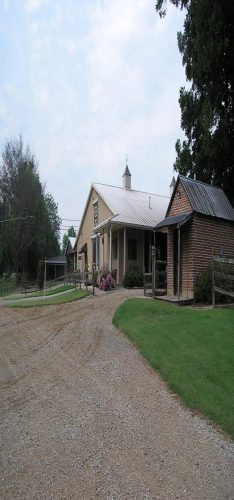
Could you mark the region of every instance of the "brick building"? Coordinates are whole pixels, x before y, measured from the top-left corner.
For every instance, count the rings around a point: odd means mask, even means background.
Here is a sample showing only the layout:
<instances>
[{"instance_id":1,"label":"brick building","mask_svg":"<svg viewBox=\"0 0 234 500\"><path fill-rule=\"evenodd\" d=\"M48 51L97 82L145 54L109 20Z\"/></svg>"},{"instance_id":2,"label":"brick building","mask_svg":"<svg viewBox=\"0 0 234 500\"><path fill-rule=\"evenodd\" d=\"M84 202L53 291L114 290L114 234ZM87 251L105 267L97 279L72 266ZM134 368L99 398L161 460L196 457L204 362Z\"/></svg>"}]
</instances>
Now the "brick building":
<instances>
[{"instance_id":1,"label":"brick building","mask_svg":"<svg viewBox=\"0 0 234 500\"><path fill-rule=\"evenodd\" d=\"M156 232L162 232L167 233L167 295L171 297L176 296L180 298L193 299L194 287L197 276L202 270L206 270L213 258L214 252L226 256L234 254L234 210L222 189L214 186L179 175L175 184L166 214L166 218L156 226Z\"/></svg>"}]
</instances>

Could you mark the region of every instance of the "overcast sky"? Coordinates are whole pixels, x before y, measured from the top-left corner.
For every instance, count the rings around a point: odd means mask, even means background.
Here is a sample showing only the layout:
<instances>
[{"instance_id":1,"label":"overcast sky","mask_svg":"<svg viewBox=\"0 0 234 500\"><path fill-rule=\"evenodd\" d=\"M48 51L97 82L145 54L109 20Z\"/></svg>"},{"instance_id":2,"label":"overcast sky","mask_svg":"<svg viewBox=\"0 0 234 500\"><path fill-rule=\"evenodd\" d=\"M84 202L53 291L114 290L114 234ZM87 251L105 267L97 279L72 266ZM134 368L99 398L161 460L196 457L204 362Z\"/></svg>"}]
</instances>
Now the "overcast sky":
<instances>
[{"instance_id":1,"label":"overcast sky","mask_svg":"<svg viewBox=\"0 0 234 500\"><path fill-rule=\"evenodd\" d=\"M184 13L169 4L166 18L160 19L155 10L155 0L0 0L0 146L8 139L22 134L24 142L29 145L38 162L41 181L46 183L46 188L53 196L59 207L59 215L63 218L80 220L92 181L122 186L122 178L127 154L133 189L167 195L173 172L176 139L182 136L180 128L179 87L185 85L184 71L177 45L177 32L183 28Z\"/></svg>"}]
</instances>

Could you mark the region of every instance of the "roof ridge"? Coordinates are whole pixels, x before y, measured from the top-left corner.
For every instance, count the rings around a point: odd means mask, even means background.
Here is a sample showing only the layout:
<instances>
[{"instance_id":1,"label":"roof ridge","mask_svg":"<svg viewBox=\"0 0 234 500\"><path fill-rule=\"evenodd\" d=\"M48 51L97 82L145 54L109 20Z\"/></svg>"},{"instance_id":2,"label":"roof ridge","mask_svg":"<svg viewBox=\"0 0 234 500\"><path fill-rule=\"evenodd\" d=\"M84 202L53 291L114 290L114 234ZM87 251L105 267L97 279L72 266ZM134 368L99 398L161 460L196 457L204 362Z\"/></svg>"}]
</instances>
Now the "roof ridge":
<instances>
[{"instance_id":1,"label":"roof ridge","mask_svg":"<svg viewBox=\"0 0 234 500\"><path fill-rule=\"evenodd\" d=\"M155 196L159 196L165 198L170 198L170 196L154 193L138 190L133 189L129 189L127 190L120 186L116 186L102 183L94 182L93 181L92 185L98 185L110 187L119 189L125 192L133 192L147 194Z\"/></svg>"},{"instance_id":2,"label":"roof ridge","mask_svg":"<svg viewBox=\"0 0 234 500\"><path fill-rule=\"evenodd\" d=\"M208 186L212 188L218 189L223 191L223 188L219 186L208 183L197 179L193 179L189 177L187 177L181 174L179 174L179 178L181 178L198 184L198 183Z\"/></svg>"}]
</instances>

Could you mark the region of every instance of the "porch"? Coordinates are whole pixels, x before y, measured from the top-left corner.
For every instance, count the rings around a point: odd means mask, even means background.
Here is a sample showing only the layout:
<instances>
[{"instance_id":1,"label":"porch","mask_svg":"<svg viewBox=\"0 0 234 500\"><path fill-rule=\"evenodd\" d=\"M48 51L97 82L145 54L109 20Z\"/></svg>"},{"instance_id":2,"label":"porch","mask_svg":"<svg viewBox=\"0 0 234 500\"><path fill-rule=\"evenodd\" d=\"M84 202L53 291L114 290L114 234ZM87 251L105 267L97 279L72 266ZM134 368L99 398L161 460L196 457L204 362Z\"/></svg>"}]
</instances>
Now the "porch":
<instances>
[{"instance_id":1,"label":"porch","mask_svg":"<svg viewBox=\"0 0 234 500\"><path fill-rule=\"evenodd\" d=\"M133 227L132 224L128 226L119 224L112 224L108 221L103 227L97 227L95 233L92 237L92 246L93 266L95 270L107 268L116 272L116 279L118 284L122 284L125 273L129 271L135 271L142 274L152 272L152 248L156 248L157 257L166 261L167 249L167 243L166 236L161 233L157 235L157 242L155 239L155 231L143 228Z\"/></svg>"}]
</instances>

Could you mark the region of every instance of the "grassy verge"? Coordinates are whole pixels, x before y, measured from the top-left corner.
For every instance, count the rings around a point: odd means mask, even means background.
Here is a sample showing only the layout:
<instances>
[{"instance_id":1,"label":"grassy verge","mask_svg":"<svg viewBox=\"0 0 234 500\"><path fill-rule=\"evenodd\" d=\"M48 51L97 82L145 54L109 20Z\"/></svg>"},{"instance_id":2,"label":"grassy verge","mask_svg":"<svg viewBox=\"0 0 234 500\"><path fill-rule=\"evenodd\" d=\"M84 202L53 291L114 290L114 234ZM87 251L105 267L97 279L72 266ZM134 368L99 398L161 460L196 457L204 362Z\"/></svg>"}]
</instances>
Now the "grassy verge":
<instances>
[{"instance_id":1,"label":"grassy verge","mask_svg":"<svg viewBox=\"0 0 234 500\"><path fill-rule=\"evenodd\" d=\"M153 367L159 371L171 389L179 395L186 406L190 408L201 412L234 438L234 404L233 391L234 369L234 337L233 333L234 309L195 310L191 308L185 308L155 301L132 299L124 303L116 312L113 319L114 324L127 335Z\"/></svg>"},{"instance_id":2,"label":"grassy verge","mask_svg":"<svg viewBox=\"0 0 234 500\"><path fill-rule=\"evenodd\" d=\"M25 295L24 293L20 294L15 294L9 295L4 297L4 300L25 300L26 298L39 297L44 297L44 291L40 291L36 292L32 292L27 292ZM49 296L60 293L65 291L74 289L74 285L63 285L65 286L56 287L51 289L47 289L45 293L46 296Z\"/></svg>"},{"instance_id":3,"label":"grassy verge","mask_svg":"<svg viewBox=\"0 0 234 500\"><path fill-rule=\"evenodd\" d=\"M37 300L29 300L31 299L17 301L7 305L6 307L23 308L43 306L53 305L65 303L74 301L85 297L90 294L84 290L82 290L76 291L74 290L65 294L58 295L51 298L47 298L45 299L41 298Z\"/></svg>"}]
</instances>

